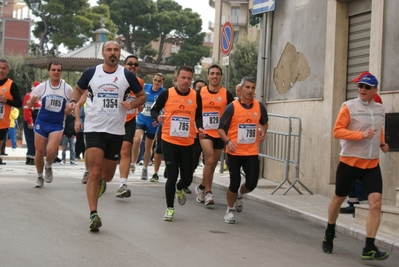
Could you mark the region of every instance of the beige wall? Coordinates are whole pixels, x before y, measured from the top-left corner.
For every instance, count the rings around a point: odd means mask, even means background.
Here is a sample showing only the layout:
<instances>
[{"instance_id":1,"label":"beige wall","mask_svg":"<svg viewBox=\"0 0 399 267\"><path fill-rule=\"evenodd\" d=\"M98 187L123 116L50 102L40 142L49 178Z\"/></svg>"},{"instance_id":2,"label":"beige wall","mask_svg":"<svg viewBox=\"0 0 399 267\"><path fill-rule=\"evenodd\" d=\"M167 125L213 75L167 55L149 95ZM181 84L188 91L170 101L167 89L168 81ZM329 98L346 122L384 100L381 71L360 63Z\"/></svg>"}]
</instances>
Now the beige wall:
<instances>
[{"instance_id":1,"label":"beige wall","mask_svg":"<svg viewBox=\"0 0 399 267\"><path fill-rule=\"evenodd\" d=\"M266 106L269 113L299 116L302 121L302 139L301 148L300 180L315 193L330 196L334 193L335 172L339 159L340 146L338 141L332 137L332 130L337 114L342 103L345 99L348 37L348 22L347 13L348 1L326 0L328 1L308 0L306 1L296 1L296 6L286 2L280 2L274 11L273 30L271 45L271 78L264 93L267 97ZM384 51L383 32L391 20L383 15L389 10L398 10L399 2L395 1L372 0L371 44L370 51L370 66L369 70L378 77L382 85L385 81L379 78L384 76L383 62L387 60L391 63L390 67L396 67L396 73L399 69L399 62L388 58L398 51ZM381 153L381 166L384 184L383 198L384 204L395 205L395 188L399 186L399 181L394 174L399 172L399 152L390 152L386 154ZM269 179L279 182L284 179L284 170L281 163L274 161L266 160L263 176ZM386 112L399 112L399 91L382 91L381 96L384 102ZM283 81L292 83L287 92L280 92L275 83ZM278 67L282 62L291 70L280 75L277 80L272 80L277 71L281 71ZM294 47L296 51L288 53L288 59L283 57L288 43ZM279 123L271 121L269 128L280 127ZM296 169L292 165L290 169L292 180ZM303 62L307 63L311 72L306 72L306 67ZM297 79L298 75L304 75L303 80ZM399 19L392 16L393 21ZM301 29L300 25L307 25Z\"/></svg>"}]
</instances>

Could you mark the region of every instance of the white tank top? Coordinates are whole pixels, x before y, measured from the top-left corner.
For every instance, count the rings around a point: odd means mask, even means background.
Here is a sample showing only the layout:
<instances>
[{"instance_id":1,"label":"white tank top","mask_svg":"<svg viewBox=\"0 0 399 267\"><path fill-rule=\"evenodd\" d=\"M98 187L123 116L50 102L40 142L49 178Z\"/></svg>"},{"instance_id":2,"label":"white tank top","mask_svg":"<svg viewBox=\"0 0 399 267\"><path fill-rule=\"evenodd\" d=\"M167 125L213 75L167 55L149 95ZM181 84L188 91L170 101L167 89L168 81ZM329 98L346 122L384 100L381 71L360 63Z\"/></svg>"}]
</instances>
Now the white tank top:
<instances>
[{"instance_id":1,"label":"white tank top","mask_svg":"<svg viewBox=\"0 0 399 267\"><path fill-rule=\"evenodd\" d=\"M120 104L124 99L124 94L127 88L129 88L129 84L124 74L124 68L118 65L118 69L113 73L107 73L103 71L103 65L101 64L96 67L95 73L90 81L88 89L89 90L86 105L86 114L84 132L105 132L110 134L121 135L125 135L125 129L124 127L126 115L126 109Z\"/></svg>"}]
</instances>

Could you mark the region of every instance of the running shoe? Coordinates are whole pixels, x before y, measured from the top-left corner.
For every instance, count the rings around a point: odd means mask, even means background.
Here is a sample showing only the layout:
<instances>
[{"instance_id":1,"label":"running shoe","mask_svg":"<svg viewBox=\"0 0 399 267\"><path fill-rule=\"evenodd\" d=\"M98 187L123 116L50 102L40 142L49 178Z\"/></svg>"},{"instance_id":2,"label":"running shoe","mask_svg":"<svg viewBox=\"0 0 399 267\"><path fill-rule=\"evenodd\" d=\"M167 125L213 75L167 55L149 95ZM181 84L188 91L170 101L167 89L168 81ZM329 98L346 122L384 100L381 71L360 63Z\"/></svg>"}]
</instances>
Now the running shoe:
<instances>
[{"instance_id":1,"label":"running shoe","mask_svg":"<svg viewBox=\"0 0 399 267\"><path fill-rule=\"evenodd\" d=\"M389 253L387 252L380 252L375 246L374 248L366 251L365 247L364 249L363 247L363 252L361 258L363 260L384 260L388 258L389 257Z\"/></svg>"},{"instance_id":2,"label":"running shoe","mask_svg":"<svg viewBox=\"0 0 399 267\"><path fill-rule=\"evenodd\" d=\"M52 168L48 168L46 163L45 170L45 182L47 183L51 183L53 179L53 173Z\"/></svg>"},{"instance_id":3,"label":"running shoe","mask_svg":"<svg viewBox=\"0 0 399 267\"><path fill-rule=\"evenodd\" d=\"M42 177L38 177L37 182L36 180L35 188L42 188L44 183L44 179Z\"/></svg>"},{"instance_id":4,"label":"running shoe","mask_svg":"<svg viewBox=\"0 0 399 267\"><path fill-rule=\"evenodd\" d=\"M157 173L155 173L154 175L153 173L152 179L151 177L150 182L158 182L159 181L159 177Z\"/></svg>"},{"instance_id":5,"label":"running shoe","mask_svg":"<svg viewBox=\"0 0 399 267\"><path fill-rule=\"evenodd\" d=\"M141 179L143 180L147 180L148 178L148 173L147 169L144 169L143 167L142 172Z\"/></svg>"},{"instance_id":6,"label":"running shoe","mask_svg":"<svg viewBox=\"0 0 399 267\"><path fill-rule=\"evenodd\" d=\"M236 220L235 222L235 211L234 209L230 209L228 210L227 210L225 215L224 218L225 223L231 224L235 224Z\"/></svg>"},{"instance_id":7,"label":"running shoe","mask_svg":"<svg viewBox=\"0 0 399 267\"><path fill-rule=\"evenodd\" d=\"M174 219L175 209L173 208L167 208L165 214L163 218L164 221L174 221Z\"/></svg>"},{"instance_id":8,"label":"running shoe","mask_svg":"<svg viewBox=\"0 0 399 267\"><path fill-rule=\"evenodd\" d=\"M89 176L89 172L87 171L85 171L83 175L83 177L81 181L83 184L87 184L87 183Z\"/></svg>"},{"instance_id":9,"label":"running shoe","mask_svg":"<svg viewBox=\"0 0 399 267\"><path fill-rule=\"evenodd\" d=\"M60 160L62 161L58 164L63 165L65 164L65 161L64 160Z\"/></svg>"},{"instance_id":10,"label":"running shoe","mask_svg":"<svg viewBox=\"0 0 399 267\"><path fill-rule=\"evenodd\" d=\"M196 200L199 203L204 203L205 201L205 190L200 189L198 184L195 188L195 191L197 195Z\"/></svg>"},{"instance_id":11,"label":"running shoe","mask_svg":"<svg viewBox=\"0 0 399 267\"><path fill-rule=\"evenodd\" d=\"M131 164L130 167L130 173L133 174L135 173L136 167L135 165Z\"/></svg>"},{"instance_id":12,"label":"running shoe","mask_svg":"<svg viewBox=\"0 0 399 267\"><path fill-rule=\"evenodd\" d=\"M186 199L185 195L184 190L176 190L176 194L178 202L181 205L185 205L186 201Z\"/></svg>"},{"instance_id":13,"label":"running shoe","mask_svg":"<svg viewBox=\"0 0 399 267\"><path fill-rule=\"evenodd\" d=\"M235 204L235 208L237 212L242 212L243 208L243 203L242 196L241 198L237 198Z\"/></svg>"},{"instance_id":14,"label":"running shoe","mask_svg":"<svg viewBox=\"0 0 399 267\"><path fill-rule=\"evenodd\" d=\"M98 197L99 199L105 192L107 187L106 182L105 180L101 180L100 183L100 189Z\"/></svg>"},{"instance_id":15,"label":"running shoe","mask_svg":"<svg viewBox=\"0 0 399 267\"><path fill-rule=\"evenodd\" d=\"M128 189L126 184L122 184L124 185L120 186L118 190L117 189L116 197L121 198L126 198L124 197L129 198L131 195L131 191Z\"/></svg>"},{"instance_id":16,"label":"running shoe","mask_svg":"<svg viewBox=\"0 0 399 267\"><path fill-rule=\"evenodd\" d=\"M330 254L332 253L333 249L333 240L335 237L335 232L331 233L328 233L326 230L325 235L322 244L322 248L325 253Z\"/></svg>"},{"instance_id":17,"label":"running shoe","mask_svg":"<svg viewBox=\"0 0 399 267\"><path fill-rule=\"evenodd\" d=\"M93 213L90 217L89 224L90 231L94 232L98 232L100 227L102 226L101 220L97 213Z\"/></svg>"},{"instance_id":18,"label":"running shoe","mask_svg":"<svg viewBox=\"0 0 399 267\"><path fill-rule=\"evenodd\" d=\"M70 164L72 165L76 165L78 164L74 161L71 161Z\"/></svg>"},{"instance_id":19,"label":"running shoe","mask_svg":"<svg viewBox=\"0 0 399 267\"><path fill-rule=\"evenodd\" d=\"M213 196L211 192L207 192L205 196L205 205L213 205L215 204L213 200Z\"/></svg>"},{"instance_id":20,"label":"running shoe","mask_svg":"<svg viewBox=\"0 0 399 267\"><path fill-rule=\"evenodd\" d=\"M140 160L138 163L138 165L143 166L144 164L143 160Z\"/></svg>"},{"instance_id":21,"label":"running shoe","mask_svg":"<svg viewBox=\"0 0 399 267\"><path fill-rule=\"evenodd\" d=\"M193 192L187 187L183 189L186 194L190 194Z\"/></svg>"}]
</instances>

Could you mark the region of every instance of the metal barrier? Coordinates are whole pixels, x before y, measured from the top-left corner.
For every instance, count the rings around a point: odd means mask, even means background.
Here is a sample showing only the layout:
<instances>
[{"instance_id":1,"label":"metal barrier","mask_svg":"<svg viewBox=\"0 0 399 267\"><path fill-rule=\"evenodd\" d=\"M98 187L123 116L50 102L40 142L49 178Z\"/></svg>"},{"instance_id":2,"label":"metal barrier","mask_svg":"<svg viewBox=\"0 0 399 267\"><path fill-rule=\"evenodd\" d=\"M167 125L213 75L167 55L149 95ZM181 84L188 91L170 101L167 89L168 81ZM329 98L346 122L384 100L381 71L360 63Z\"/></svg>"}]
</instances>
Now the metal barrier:
<instances>
[{"instance_id":1,"label":"metal barrier","mask_svg":"<svg viewBox=\"0 0 399 267\"><path fill-rule=\"evenodd\" d=\"M284 119L287 121L287 125L278 127L284 130L279 131L270 129L270 122L269 124L269 128L267 132L265 141L266 143L266 152L258 154L260 158L270 159L284 163L285 167L284 174L284 180L275 188L271 194L273 194L287 182L289 186L282 195L285 195L290 189L294 188L299 194L304 194L294 185L299 184L310 194L314 194L301 182L299 177L300 171L300 153L301 137L302 127L300 117L283 115L268 113L269 119L274 117ZM292 183L289 177L290 167L291 164L295 166L295 177ZM221 162L219 172L223 173L225 158L225 151L223 151L220 161ZM295 130L293 132L293 121L296 126ZM243 170L241 175L245 177Z\"/></svg>"},{"instance_id":2,"label":"metal barrier","mask_svg":"<svg viewBox=\"0 0 399 267\"><path fill-rule=\"evenodd\" d=\"M307 191L312 195L314 194L301 182L299 177L300 171L299 172L300 164L300 150L302 126L300 117L290 116L268 113L269 119L274 117L284 119L287 121L287 125L281 126L282 131L270 130L270 123L266 136L266 153L260 153L259 156L268 159L270 159L284 163L285 167L284 174L284 180L275 188L271 194L273 194L287 182L289 186L282 195L285 195L292 187L300 194L302 194L295 185L298 183ZM291 182L289 176L291 163L295 166L295 177L293 182ZM293 122L295 122L296 127L295 131L293 131ZM287 126L286 130L283 129Z\"/></svg>"}]
</instances>

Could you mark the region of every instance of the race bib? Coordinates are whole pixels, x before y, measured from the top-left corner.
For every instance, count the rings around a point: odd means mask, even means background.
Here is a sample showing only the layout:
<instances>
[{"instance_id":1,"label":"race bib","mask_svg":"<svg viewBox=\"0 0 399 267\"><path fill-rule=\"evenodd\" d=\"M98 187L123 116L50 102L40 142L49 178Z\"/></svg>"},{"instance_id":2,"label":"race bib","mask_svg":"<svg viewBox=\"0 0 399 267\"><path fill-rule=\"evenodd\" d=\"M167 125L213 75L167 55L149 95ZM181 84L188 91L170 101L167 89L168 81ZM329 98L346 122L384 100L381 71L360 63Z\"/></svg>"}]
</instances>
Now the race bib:
<instances>
[{"instance_id":1,"label":"race bib","mask_svg":"<svg viewBox=\"0 0 399 267\"><path fill-rule=\"evenodd\" d=\"M237 143L240 144L252 144L256 142L256 137L257 133L256 124L238 124L238 134Z\"/></svg>"},{"instance_id":2,"label":"race bib","mask_svg":"<svg viewBox=\"0 0 399 267\"><path fill-rule=\"evenodd\" d=\"M49 111L58 113L61 111L63 102L63 98L62 96L54 95L47 95L46 98L45 105L45 109Z\"/></svg>"},{"instance_id":3,"label":"race bib","mask_svg":"<svg viewBox=\"0 0 399 267\"><path fill-rule=\"evenodd\" d=\"M187 137L189 137L190 127L190 118L186 117L176 116L172 116L171 121L170 132L170 136Z\"/></svg>"},{"instance_id":4,"label":"race bib","mask_svg":"<svg viewBox=\"0 0 399 267\"><path fill-rule=\"evenodd\" d=\"M135 107L134 109L128 110L127 109L127 114L135 114L137 110ZM133 96L129 96L126 100L126 101L131 102L132 102L137 98Z\"/></svg>"},{"instance_id":5,"label":"race bib","mask_svg":"<svg viewBox=\"0 0 399 267\"><path fill-rule=\"evenodd\" d=\"M99 101L97 101L96 110L100 112L105 112L110 114L114 114L117 113L118 105L118 93L106 92L108 93L98 93L97 97Z\"/></svg>"},{"instance_id":6,"label":"race bib","mask_svg":"<svg viewBox=\"0 0 399 267\"><path fill-rule=\"evenodd\" d=\"M150 110L151 112L151 108L153 104L152 102L146 102L144 106L144 108L141 113L144 116L150 117L151 115Z\"/></svg>"},{"instance_id":7,"label":"race bib","mask_svg":"<svg viewBox=\"0 0 399 267\"><path fill-rule=\"evenodd\" d=\"M218 129L219 121L219 113L217 112L204 112L203 115L203 125L205 130L216 129Z\"/></svg>"},{"instance_id":8,"label":"race bib","mask_svg":"<svg viewBox=\"0 0 399 267\"><path fill-rule=\"evenodd\" d=\"M4 117L5 107L4 103L0 103L0 119L3 119Z\"/></svg>"}]
</instances>

